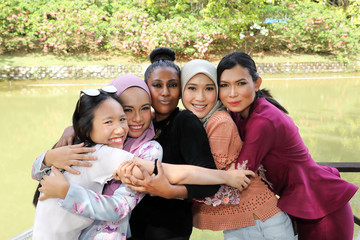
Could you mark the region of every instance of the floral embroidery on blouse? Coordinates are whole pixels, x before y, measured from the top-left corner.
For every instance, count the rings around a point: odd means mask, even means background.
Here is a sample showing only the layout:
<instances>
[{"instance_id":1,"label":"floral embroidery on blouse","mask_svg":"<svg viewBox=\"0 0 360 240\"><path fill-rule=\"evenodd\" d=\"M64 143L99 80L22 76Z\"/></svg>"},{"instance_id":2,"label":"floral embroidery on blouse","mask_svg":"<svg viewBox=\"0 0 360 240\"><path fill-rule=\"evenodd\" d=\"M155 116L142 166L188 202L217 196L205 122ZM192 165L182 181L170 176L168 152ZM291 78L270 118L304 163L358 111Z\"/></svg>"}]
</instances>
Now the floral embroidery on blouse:
<instances>
[{"instance_id":1,"label":"floral embroidery on blouse","mask_svg":"<svg viewBox=\"0 0 360 240\"><path fill-rule=\"evenodd\" d=\"M221 185L221 186L217 193L214 195L210 197L206 197L202 199L194 199L198 202L204 203L205 204L214 206L232 204L239 204L240 200L239 196L240 192L238 189L225 185Z\"/></svg>"},{"instance_id":2,"label":"floral embroidery on blouse","mask_svg":"<svg viewBox=\"0 0 360 240\"><path fill-rule=\"evenodd\" d=\"M79 214L83 213L84 209L84 205L82 203L78 202L79 203L74 203L72 207L72 212L75 213Z\"/></svg>"},{"instance_id":3,"label":"floral embroidery on blouse","mask_svg":"<svg viewBox=\"0 0 360 240\"><path fill-rule=\"evenodd\" d=\"M225 185L221 185L221 186L217 193L212 196L203 198L204 199L193 199L197 202L200 202L209 205L215 206L232 204L235 205L240 203L240 193L239 189L235 188ZM258 173L265 182L272 188L272 184L266 179L265 174L266 170L265 169L261 164L258 170ZM247 165L248 161L246 160L241 163L237 163L236 169L247 170Z\"/></svg>"},{"instance_id":4,"label":"floral embroidery on blouse","mask_svg":"<svg viewBox=\"0 0 360 240\"><path fill-rule=\"evenodd\" d=\"M209 205L215 206L232 204L235 205L240 203L240 193L239 189L235 188L225 185L221 185L221 186L217 193L212 196L203 198L204 199L195 199L196 202L200 202ZM238 163L236 168L239 169L245 170L247 169L246 165L248 161L244 161L242 164Z\"/></svg>"}]
</instances>

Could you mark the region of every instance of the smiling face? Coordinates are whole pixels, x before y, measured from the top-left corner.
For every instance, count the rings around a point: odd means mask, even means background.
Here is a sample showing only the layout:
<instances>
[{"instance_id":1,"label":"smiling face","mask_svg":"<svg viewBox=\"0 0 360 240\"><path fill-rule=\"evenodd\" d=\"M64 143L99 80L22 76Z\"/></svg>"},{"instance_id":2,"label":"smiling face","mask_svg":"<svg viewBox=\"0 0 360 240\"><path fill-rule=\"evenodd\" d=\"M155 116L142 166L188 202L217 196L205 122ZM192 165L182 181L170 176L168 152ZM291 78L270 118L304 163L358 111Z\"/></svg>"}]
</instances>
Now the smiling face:
<instances>
[{"instance_id":1,"label":"smiling face","mask_svg":"<svg viewBox=\"0 0 360 240\"><path fill-rule=\"evenodd\" d=\"M151 112L150 97L147 92L143 89L138 87L130 87L123 92L120 96L125 114L126 114L129 128L129 136L133 138L140 137L144 131L148 128L151 122Z\"/></svg>"},{"instance_id":2,"label":"smiling face","mask_svg":"<svg viewBox=\"0 0 360 240\"><path fill-rule=\"evenodd\" d=\"M262 81L260 77L254 82L247 68L245 68L239 65L237 65L230 69L224 70L220 77L219 92L219 97L222 102L230 111L235 112L239 112L242 117L246 119L248 117L249 111L250 106L254 100L255 94L259 89Z\"/></svg>"},{"instance_id":3,"label":"smiling face","mask_svg":"<svg viewBox=\"0 0 360 240\"><path fill-rule=\"evenodd\" d=\"M207 75L200 73L191 78L186 85L183 93L182 100L185 108L193 112L198 118L202 119L208 114L215 104L217 96L215 84Z\"/></svg>"},{"instance_id":4,"label":"smiling face","mask_svg":"<svg viewBox=\"0 0 360 240\"><path fill-rule=\"evenodd\" d=\"M156 121L160 121L166 118L174 111L177 106L179 100L180 92L180 80L176 70L171 67L158 67L152 72L147 80L147 83L150 90L152 101L152 106L155 111L155 117Z\"/></svg>"},{"instance_id":5,"label":"smiling face","mask_svg":"<svg viewBox=\"0 0 360 240\"><path fill-rule=\"evenodd\" d=\"M125 114L122 107L118 102L111 98L108 98L101 103L94 112L93 126L90 135L91 140L95 143L108 145L111 147L123 149L122 148L128 132L128 127Z\"/></svg>"}]
</instances>

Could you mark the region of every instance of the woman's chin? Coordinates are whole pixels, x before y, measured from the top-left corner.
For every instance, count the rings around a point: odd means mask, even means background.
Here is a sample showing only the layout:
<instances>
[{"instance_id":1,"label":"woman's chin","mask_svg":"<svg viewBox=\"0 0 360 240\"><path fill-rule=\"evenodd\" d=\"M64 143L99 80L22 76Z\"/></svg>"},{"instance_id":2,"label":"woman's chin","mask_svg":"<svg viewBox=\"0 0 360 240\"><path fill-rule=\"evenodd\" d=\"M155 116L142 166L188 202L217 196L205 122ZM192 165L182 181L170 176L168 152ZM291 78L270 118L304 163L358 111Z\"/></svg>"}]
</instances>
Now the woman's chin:
<instances>
[{"instance_id":1,"label":"woman's chin","mask_svg":"<svg viewBox=\"0 0 360 240\"><path fill-rule=\"evenodd\" d=\"M144 131L138 132L133 132L129 131L128 136L129 137L133 138L137 138L141 136L143 132Z\"/></svg>"}]
</instances>

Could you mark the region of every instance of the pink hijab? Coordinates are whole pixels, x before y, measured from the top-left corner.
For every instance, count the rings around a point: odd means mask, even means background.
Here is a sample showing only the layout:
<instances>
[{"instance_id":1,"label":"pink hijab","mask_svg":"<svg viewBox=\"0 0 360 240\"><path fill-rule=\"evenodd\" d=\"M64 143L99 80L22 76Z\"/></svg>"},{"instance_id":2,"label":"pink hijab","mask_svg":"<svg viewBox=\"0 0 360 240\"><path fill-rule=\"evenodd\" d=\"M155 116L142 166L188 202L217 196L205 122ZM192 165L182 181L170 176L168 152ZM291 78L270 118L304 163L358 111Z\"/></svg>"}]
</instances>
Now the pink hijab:
<instances>
[{"instance_id":1,"label":"pink hijab","mask_svg":"<svg viewBox=\"0 0 360 240\"><path fill-rule=\"evenodd\" d=\"M148 87L144 81L140 78L136 76L132 75L125 75L117 78L110 82L108 85L114 85L117 89L117 95L119 96L127 89L131 87L138 87L144 89L148 94L150 98L150 105L151 103L151 96ZM136 156L138 156L140 147L145 143L151 141L155 135L153 122L151 122L148 128L143 132L141 136L137 138L127 137L127 138L124 144L124 150L134 154ZM107 184L106 184L104 189L103 194L111 196L117 190L121 183L121 181L117 181L113 179Z\"/></svg>"},{"instance_id":2,"label":"pink hijab","mask_svg":"<svg viewBox=\"0 0 360 240\"><path fill-rule=\"evenodd\" d=\"M109 85L115 86L117 89L117 95L119 96L127 89L131 87L137 87L141 88L147 92L149 96L150 100L150 105L151 103L151 97L149 89L145 82L139 77L132 75L125 75L117 78L110 82ZM138 155L138 151L141 146L145 143L153 139L154 135L155 135L153 123L151 122L148 128L143 133L140 137L136 138L128 137L125 142L124 146L124 150L134 154L136 156Z\"/></svg>"}]
</instances>

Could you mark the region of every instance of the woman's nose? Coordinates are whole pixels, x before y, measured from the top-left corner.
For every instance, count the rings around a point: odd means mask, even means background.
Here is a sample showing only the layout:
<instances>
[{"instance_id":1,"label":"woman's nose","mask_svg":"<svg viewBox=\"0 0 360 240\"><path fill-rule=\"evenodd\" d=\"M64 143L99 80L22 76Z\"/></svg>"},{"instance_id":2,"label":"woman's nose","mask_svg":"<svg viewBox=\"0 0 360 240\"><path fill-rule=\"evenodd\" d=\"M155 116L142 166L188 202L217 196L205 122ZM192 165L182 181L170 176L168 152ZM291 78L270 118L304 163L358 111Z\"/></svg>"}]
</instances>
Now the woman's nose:
<instances>
[{"instance_id":1,"label":"woman's nose","mask_svg":"<svg viewBox=\"0 0 360 240\"><path fill-rule=\"evenodd\" d=\"M205 98L205 92L203 91L199 91L196 96L196 100L203 101Z\"/></svg>"},{"instance_id":2,"label":"woman's nose","mask_svg":"<svg viewBox=\"0 0 360 240\"><path fill-rule=\"evenodd\" d=\"M234 86L232 86L230 92L230 97L234 97L237 96L237 92Z\"/></svg>"},{"instance_id":3,"label":"woman's nose","mask_svg":"<svg viewBox=\"0 0 360 240\"><path fill-rule=\"evenodd\" d=\"M138 122L142 121L141 120L140 113L136 111L135 110L134 118L133 116L133 121Z\"/></svg>"},{"instance_id":4,"label":"woman's nose","mask_svg":"<svg viewBox=\"0 0 360 240\"><path fill-rule=\"evenodd\" d=\"M164 96L168 96L169 94L169 90L167 86L164 86L162 89L161 95L162 94Z\"/></svg>"},{"instance_id":5,"label":"woman's nose","mask_svg":"<svg viewBox=\"0 0 360 240\"><path fill-rule=\"evenodd\" d=\"M125 131L123 127L121 126L120 121L117 125L116 127L115 125L114 132L114 133L119 134L123 134Z\"/></svg>"}]
</instances>

